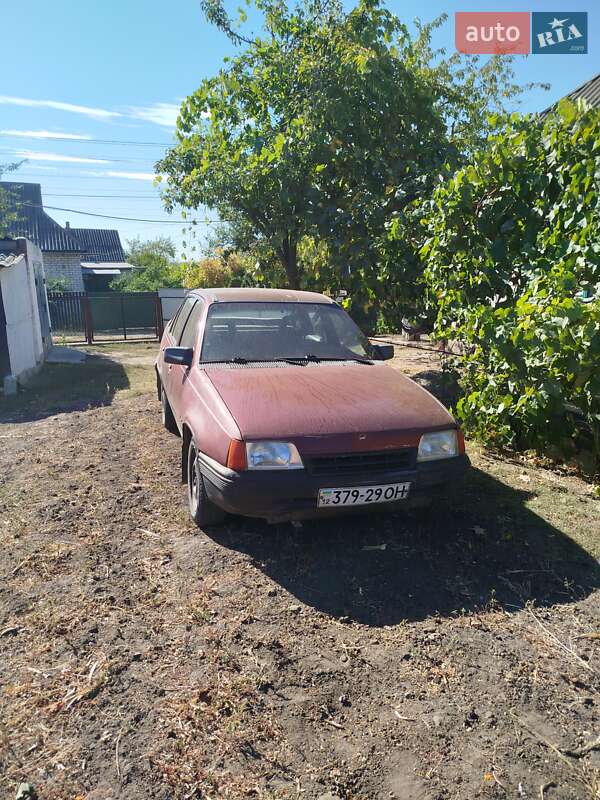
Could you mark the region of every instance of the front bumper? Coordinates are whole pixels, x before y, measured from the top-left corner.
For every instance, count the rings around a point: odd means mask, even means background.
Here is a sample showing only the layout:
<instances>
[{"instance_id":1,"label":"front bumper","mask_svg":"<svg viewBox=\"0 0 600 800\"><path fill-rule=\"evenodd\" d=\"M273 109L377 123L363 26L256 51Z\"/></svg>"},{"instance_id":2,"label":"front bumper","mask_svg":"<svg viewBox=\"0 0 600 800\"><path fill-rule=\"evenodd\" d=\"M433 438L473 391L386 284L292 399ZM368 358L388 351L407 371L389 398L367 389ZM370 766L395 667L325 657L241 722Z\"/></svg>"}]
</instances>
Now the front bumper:
<instances>
[{"instance_id":1,"label":"front bumper","mask_svg":"<svg viewBox=\"0 0 600 800\"><path fill-rule=\"evenodd\" d=\"M334 516L346 513L358 513L366 511L384 511L422 506L433 496L459 481L464 475L470 464L468 456L462 455L449 459L418 464L412 469L348 475L314 475L303 469L234 472L203 454L199 454L199 463L205 482L206 491L211 501L228 512L253 517L264 518L272 522ZM396 483L410 482L411 486L408 498L390 503L373 503L364 505L329 508L317 508L318 491L322 488L370 486Z\"/></svg>"}]
</instances>

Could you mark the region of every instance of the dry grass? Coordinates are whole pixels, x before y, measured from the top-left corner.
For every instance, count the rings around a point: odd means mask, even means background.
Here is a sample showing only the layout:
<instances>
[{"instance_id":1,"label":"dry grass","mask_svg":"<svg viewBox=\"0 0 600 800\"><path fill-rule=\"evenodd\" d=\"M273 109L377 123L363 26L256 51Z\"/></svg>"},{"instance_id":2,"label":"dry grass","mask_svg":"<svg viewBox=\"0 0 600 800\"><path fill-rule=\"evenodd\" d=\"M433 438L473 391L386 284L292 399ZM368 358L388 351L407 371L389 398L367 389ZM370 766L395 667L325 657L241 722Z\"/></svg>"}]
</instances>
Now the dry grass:
<instances>
[{"instance_id":1,"label":"dry grass","mask_svg":"<svg viewBox=\"0 0 600 800\"><path fill-rule=\"evenodd\" d=\"M427 514L337 521L294 529L235 519L220 531L197 532L190 523L178 484L178 441L161 430L155 399L142 391L152 378L151 368L135 367L108 406L94 401L63 415L40 416L40 403L24 421L7 423L1 429L0 545L4 554L0 580L0 792L10 799L21 781L31 782L44 800L106 800L110 798L300 798L312 800L329 792L347 800L381 797L463 798L544 797L548 800L598 800L599 751L588 747L598 732L600 626L598 501L580 479L470 448L476 469L465 491Z\"/></svg>"}]
</instances>

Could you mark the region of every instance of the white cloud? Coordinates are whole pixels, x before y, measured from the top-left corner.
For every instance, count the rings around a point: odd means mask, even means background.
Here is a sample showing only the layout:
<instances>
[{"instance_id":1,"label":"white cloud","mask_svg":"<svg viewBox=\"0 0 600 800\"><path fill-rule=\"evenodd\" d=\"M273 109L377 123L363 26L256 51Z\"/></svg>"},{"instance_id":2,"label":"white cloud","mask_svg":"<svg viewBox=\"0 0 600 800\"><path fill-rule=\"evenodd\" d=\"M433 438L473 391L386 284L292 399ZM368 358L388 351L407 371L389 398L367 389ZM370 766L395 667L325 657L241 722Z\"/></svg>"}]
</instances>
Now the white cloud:
<instances>
[{"instance_id":1,"label":"white cloud","mask_svg":"<svg viewBox=\"0 0 600 800\"><path fill-rule=\"evenodd\" d=\"M25 164L18 168L19 170L23 170L28 172L32 170L37 173L39 171L55 172L59 171L59 168L40 164L31 165Z\"/></svg>"},{"instance_id":2,"label":"white cloud","mask_svg":"<svg viewBox=\"0 0 600 800\"><path fill-rule=\"evenodd\" d=\"M154 180L157 176L153 173L136 172L116 171L108 171L102 174L107 177L112 177L128 179L135 180Z\"/></svg>"},{"instance_id":3,"label":"white cloud","mask_svg":"<svg viewBox=\"0 0 600 800\"><path fill-rule=\"evenodd\" d=\"M114 111L102 108L92 107L53 100L39 100L35 99L0 95L0 104L36 108L44 108L84 115L94 119L107 120L128 117L169 128L175 127L177 117L180 110L180 103L173 103L158 102L145 106L130 106L121 111ZM2 131L2 133L13 135L35 135L39 138L67 138L88 139L92 137L65 134L61 134L44 131Z\"/></svg>"},{"instance_id":4,"label":"white cloud","mask_svg":"<svg viewBox=\"0 0 600 800\"><path fill-rule=\"evenodd\" d=\"M38 100L9 96L4 96L0 95L0 104L13 105L36 108L46 108L80 114L96 119L109 119L123 116L120 112L110 111L105 109L72 104L60 101L48 100Z\"/></svg>"},{"instance_id":5,"label":"white cloud","mask_svg":"<svg viewBox=\"0 0 600 800\"><path fill-rule=\"evenodd\" d=\"M129 107L128 112L129 116L166 127L175 127L177 118L180 111L180 105L171 103L155 103L151 105L140 107Z\"/></svg>"},{"instance_id":6,"label":"white cloud","mask_svg":"<svg viewBox=\"0 0 600 800\"><path fill-rule=\"evenodd\" d=\"M18 130L10 129L8 130L0 130L0 134L5 136L29 138L40 139L59 139L82 140L89 140L93 138L88 135L59 132L55 132L42 130Z\"/></svg>"},{"instance_id":7,"label":"white cloud","mask_svg":"<svg viewBox=\"0 0 600 800\"><path fill-rule=\"evenodd\" d=\"M15 151L15 155L20 158L35 161L42 161L91 164L108 164L113 163L109 160L83 157L70 156L52 153L45 153L26 150Z\"/></svg>"}]
</instances>

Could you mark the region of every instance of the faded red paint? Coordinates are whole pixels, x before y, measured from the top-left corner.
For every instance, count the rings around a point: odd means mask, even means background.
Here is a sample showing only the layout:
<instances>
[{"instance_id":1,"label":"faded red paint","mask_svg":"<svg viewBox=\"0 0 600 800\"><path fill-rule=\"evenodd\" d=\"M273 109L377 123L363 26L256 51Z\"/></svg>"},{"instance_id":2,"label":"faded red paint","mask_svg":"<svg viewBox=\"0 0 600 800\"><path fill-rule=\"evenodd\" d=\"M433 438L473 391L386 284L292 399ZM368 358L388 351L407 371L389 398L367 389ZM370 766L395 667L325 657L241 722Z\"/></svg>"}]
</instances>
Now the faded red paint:
<instances>
[{"instance_id":1,"label":"faded red paint","mask_svg":"<svg viewBox=\"0 0 600 800\"><path fill-rule=\"evenodd\" d=\"M305 452L347 452L355 449L368 450L416 443L424 429L431 430L451 427L455 424L447 411L437 400L410 379L384 364L370 366L358 364L322 364L315 366L291 366L283 368L207 368L207 374L235 421L242 437L247 440L273 439L301 443ZM353 446L342 449L340 439Z\"/></svg>"}]
</instances>

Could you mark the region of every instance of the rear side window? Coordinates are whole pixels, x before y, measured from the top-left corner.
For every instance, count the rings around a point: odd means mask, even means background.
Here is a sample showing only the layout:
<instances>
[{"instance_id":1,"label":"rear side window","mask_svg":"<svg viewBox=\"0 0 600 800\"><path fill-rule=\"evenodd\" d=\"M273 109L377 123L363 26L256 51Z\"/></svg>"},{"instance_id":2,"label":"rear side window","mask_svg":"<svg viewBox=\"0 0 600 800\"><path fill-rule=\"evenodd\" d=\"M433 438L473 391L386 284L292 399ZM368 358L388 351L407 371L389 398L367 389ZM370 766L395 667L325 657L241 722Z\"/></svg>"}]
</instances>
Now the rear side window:
<instances>
[{"instance_id":1,"label":"rear side window","mask_svg":"<svg viewBox=\"0 0 600 800\"><path fill-rule=\"evenodd\" d=\"M189 297L183 302L172 329L172 335L176 343L178 342L188 317L192 307L196 300L194 297Z\"/></svg>"},{"instance_id":2,"label":"rear side window","mask_svg":"<svg viewBox=\"0 0 600 800\"><path fill-rule=\"evenodd\" d=\"M198 325L203 309L203 304L201 301L197 301L189 314L179 342L179 346L184 347L193 348L195 344L197 335Z\"/></svg>"}]
</instances>

